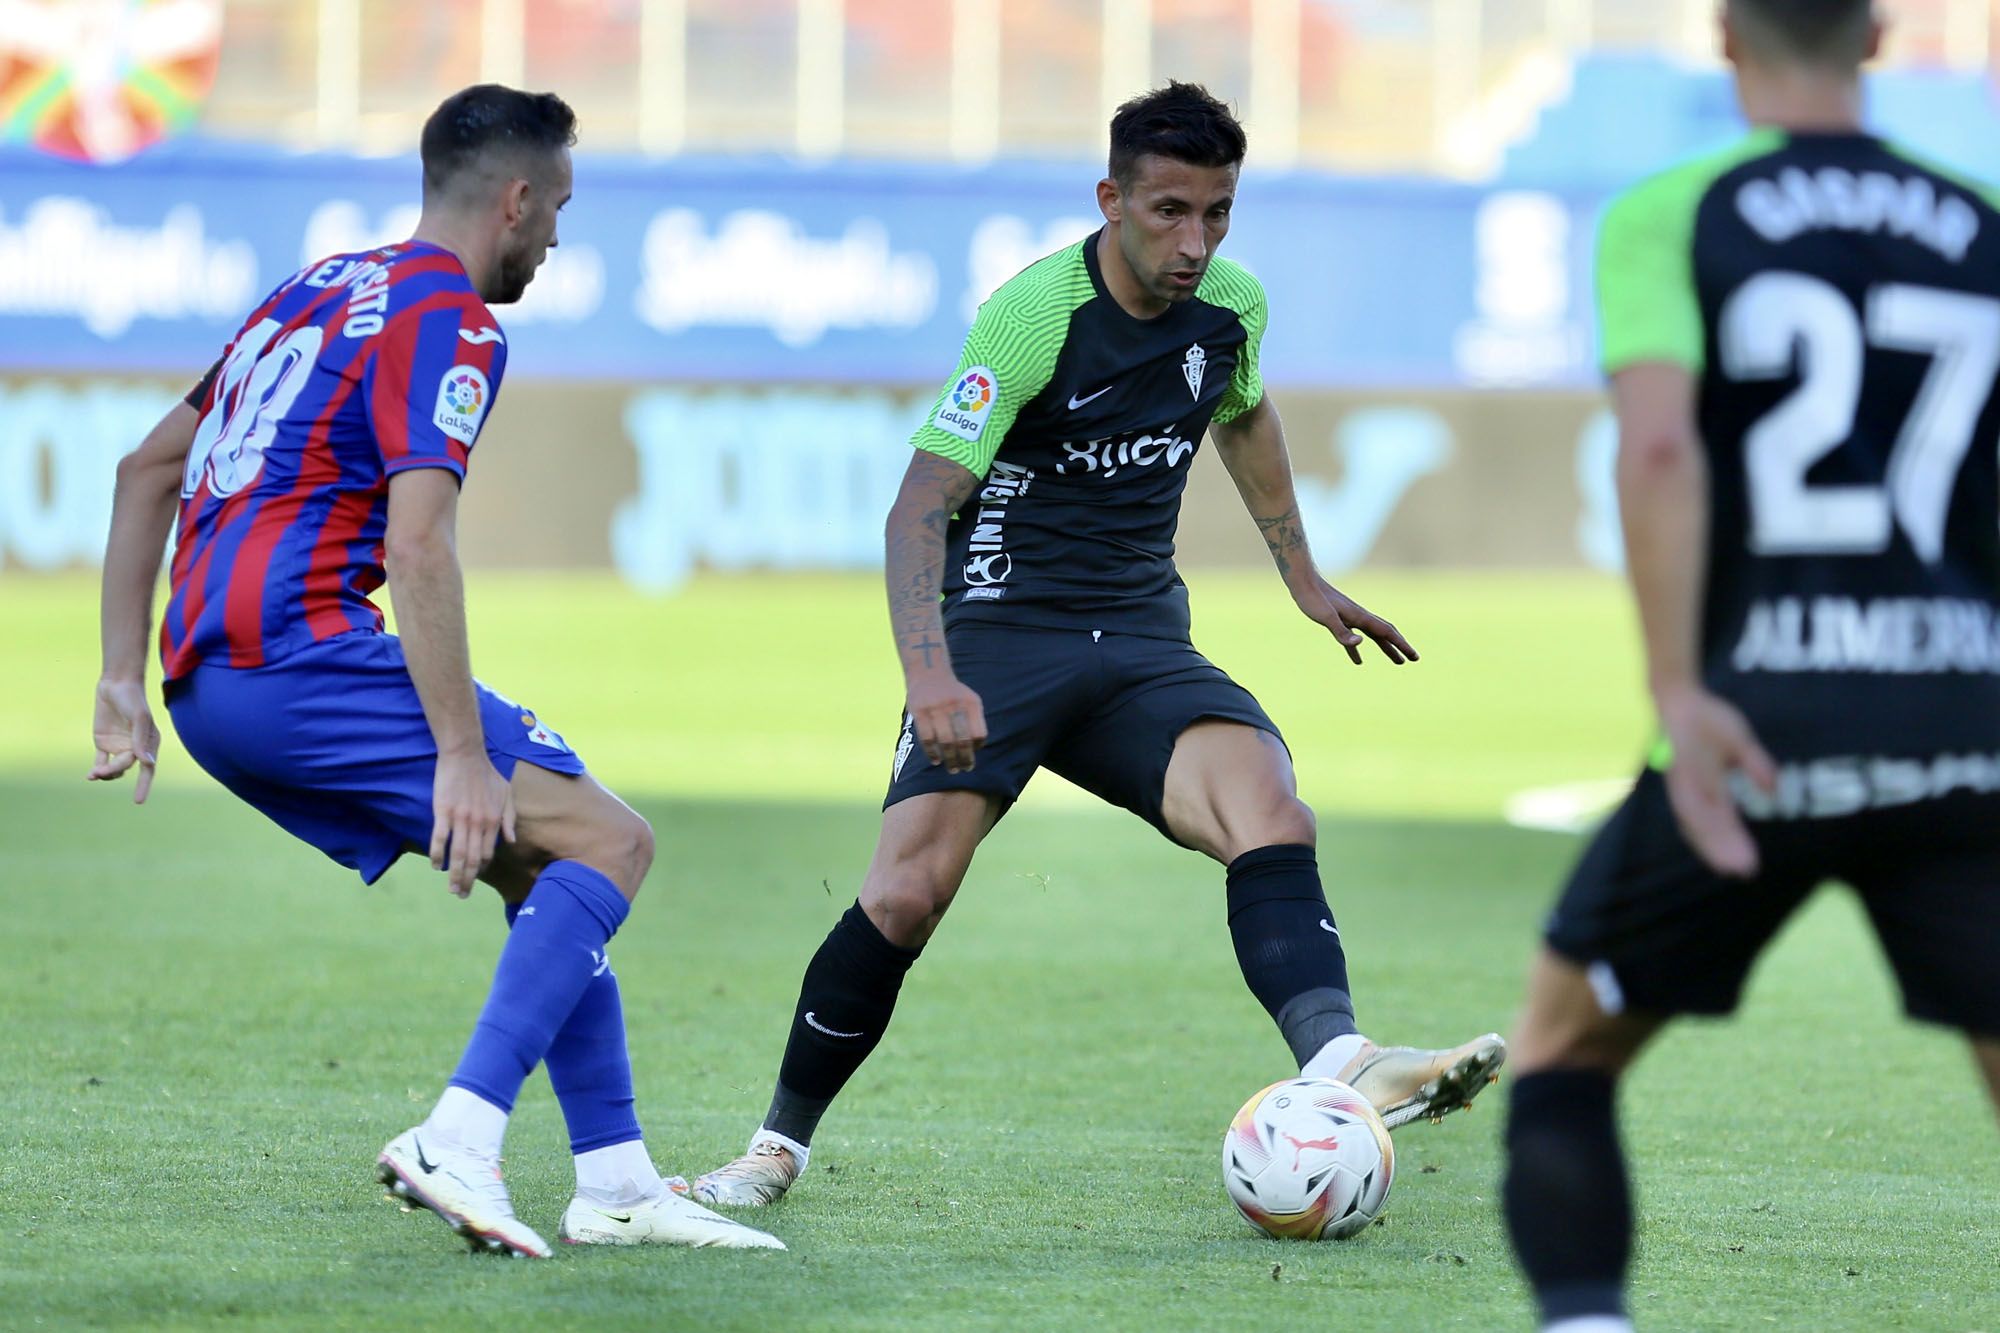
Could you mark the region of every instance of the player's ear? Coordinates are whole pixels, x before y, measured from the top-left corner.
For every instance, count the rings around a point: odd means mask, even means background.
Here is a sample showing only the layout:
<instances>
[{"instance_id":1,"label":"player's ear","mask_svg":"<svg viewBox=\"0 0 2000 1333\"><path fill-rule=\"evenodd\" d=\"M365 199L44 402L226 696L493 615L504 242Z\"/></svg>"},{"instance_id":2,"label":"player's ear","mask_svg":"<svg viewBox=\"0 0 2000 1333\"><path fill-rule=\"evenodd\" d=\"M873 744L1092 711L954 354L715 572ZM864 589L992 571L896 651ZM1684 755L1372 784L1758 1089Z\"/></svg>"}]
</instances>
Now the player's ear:
<instances>
[{"instance_id":1,"label":"player's ear","mask_svg":"<svg viewBox=\"0 0 2000 1333\"><path fill-rule=\"evenodd\" d=\"M1122 214L1122 194L1116 180L1107 176L1097 184L1097 198L1102 214L1108 222L1115 224L1120 221Z\"/></svg>"},{"instance_id":2,"label":"player's ear","mask_svg":"<svg viewBox=\"0 0 2000 1333\"><path fill-rule=\"evenodd\" d=\"M1871 12L1868 34L1863 54L1863 62L1873 61L1880 55L1885 31L1885 25L1881 11L1876 9Z\"/></svg>"},{"instance_id":3,"label":"player's ear","mask_svg":"<svg viewBox=\"0 0 2000 1333\"><path fill-rule=\"evenodd\" d=\"M522 177L512 177L505 183L502 200L504 220L510 228L519 225L528 212L530 195L532 191L532 183Z\"/></svg>"},{"instance_id":4,"label":"player's ear","mask_svg":"<svg viewBox=\"0 0 2000 1333\"><path fill-rule=\"evenodd\" d=\"M1718 10L1717 21L1721 43L1721 49L1724 59L1732 65L1738 64L1740 60L1740 47L1739 40L1725 5Z\"/></svg>"}]
</instances>

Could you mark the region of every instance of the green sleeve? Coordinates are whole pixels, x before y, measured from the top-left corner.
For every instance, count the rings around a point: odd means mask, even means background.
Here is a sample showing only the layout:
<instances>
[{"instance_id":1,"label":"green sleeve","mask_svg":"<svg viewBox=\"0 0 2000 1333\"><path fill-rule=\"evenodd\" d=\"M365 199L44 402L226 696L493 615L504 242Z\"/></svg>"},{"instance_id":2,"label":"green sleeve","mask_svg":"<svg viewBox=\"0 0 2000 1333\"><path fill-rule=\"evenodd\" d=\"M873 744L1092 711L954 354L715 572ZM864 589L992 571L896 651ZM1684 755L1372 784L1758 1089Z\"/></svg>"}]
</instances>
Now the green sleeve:
<instances>
[{"instance_id":1,"label":"green sleeve","mask_svg":"<svg viewBox=\"0 0 2000 1333\"><path fill-rule=\"evenodd\" d=\"M1214 260L1197 296L1235 311L1247 335L1234 371L1212 417L1211 425L1225 425L1257 406L1265 395L1260 366L1261 341L1268 321L1267 297L1261 284L1247 269L1221 258Z\"/></svg>"},{"instance_id":2,"label":"green sleeve","mask_svg":"<svg viewBox=\"0 0 2000 1333\"><path fill-rule=\"evenodd\" d=\"M1742 163L1780 148L1786 139L1780 131L1758 129L1725 149L1696 159L1640 183L1616 198L1607 210L1599 229L1595 268L1601 367L1607 375L1641 362L1669 362L1699 373L1705 362L1705 330L1693 265L1695 221L1703 202L1717 181Z\"/></svg>"},{"instance_id":3,"label":"green sleeve","mask_svg":"<svg viewBox=\"0 0 2000 1333\"><path fill-rule=\"evenodd\" d=\"M1266 327L1268 311L1265 297L1260 285L1255 301L1239 315L1246 331L1246 339L1239 353L1237 366L1212 418L1212 424L1225 425L1257 406L1265 395L1260 366L1261 340Z\"/></svg>"},{"instance_id":4,"label":"green sleeve","mask_svg":"<svg viewBox=\"0 0 2000 1333\"><path fill-rule=\"evenodd\" d=\"M912 447L955 461L983 479L1020 412L1050 382L1075 308L1088 298L1090 290L1078 246L1046 258L1009 281L980 307L953 373L910 441ZM1074 278L1083 275L1081 294Z\"/></svg>"},{"instance_id":5,"label":"green sleeve","mask_svg":"<svg viewBox=\"0 0 2000 1333\"><path fill-rule=\"evenodd\" d=\"M1705 334L1692 261L1694 218L1701 195L1673 189L1671 176L1642 184L1617 198L1605 214L1597 240L1596 279L1601 366L1607 375L1641 362L1669 362L1699 372L1704 362Z\"/></svg>"}]
</instances>

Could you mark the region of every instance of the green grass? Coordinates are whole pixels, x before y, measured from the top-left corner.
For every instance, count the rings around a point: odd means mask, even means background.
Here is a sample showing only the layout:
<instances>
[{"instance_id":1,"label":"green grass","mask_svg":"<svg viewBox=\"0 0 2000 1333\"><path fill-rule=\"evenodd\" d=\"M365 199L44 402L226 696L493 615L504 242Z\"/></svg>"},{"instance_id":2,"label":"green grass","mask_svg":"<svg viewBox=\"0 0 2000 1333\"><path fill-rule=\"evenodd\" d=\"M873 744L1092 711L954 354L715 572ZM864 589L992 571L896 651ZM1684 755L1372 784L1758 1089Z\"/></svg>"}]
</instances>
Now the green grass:
<instances>
[{"instance_id":1,"label":"green grass","mask_svg":"<svg viewBox=\"0 0 2000 1333\"><path fill-rule=\"evenodd\" d=\"M496 906L450 900L427 869L406 863L371 890L235 805L169 744L157 797L142 811L80 781L95 605L88 582L0 580L0 642L12 716L0 733L0 858L8 889L0 968L0 1326L265 1327L1238 1328L1285 1321L1350 1329L1525 1328L1530 1317L1492 1207L1501 1104L1398 1135L1399 1175L1385 1224L1349 1244L1278 1244L1251 1235L1221 1196L1219 1129L1248 1092L1289 1072L1282 1045L1234 972L1216 868L1044 777L986 847L950 919L906 988L893 1033L826 1122L807 1183L767 1219L791 1253L565 1252L542 1266L472 1259L433 1221L381 1203L368 1164L382 1141L422 1116L463 1043L502 932ZM616 945L649 1140L663 1168L696 1170L736 1151L763 1109L804 958L854 893L895 737L896 679L869 579L715 580L651 603L595 579L487 579L475 589L476 658L483 676L544 713L659 830L659 870ZM1643 739L1627 613L1603 580L1466 576L1361 581L1427 654L1419 667L1354 670L1261 579L1206 578L1195 585L1200 643L1262 696L1297 751L1367 1027L1394 1040L1451 1041L1510 1021L1537 923L1578 842L1497 821L1511 790L1625 772ZM1852 900L1834 892L1797 919L1758 973L1742 1019L1672 1032L1631 1080L1624 1103L1645 1215L1634 1297L1654 1329L1988 1329L2000 1327L1992 1216L2000 1185L1990 1114L1956 1040L1897 1021L1891 986ZM550 1232L569 1191L560 1118L539 1077L516 1112L507 1170L524 1217Z\"/></svg>"}]
</instances>

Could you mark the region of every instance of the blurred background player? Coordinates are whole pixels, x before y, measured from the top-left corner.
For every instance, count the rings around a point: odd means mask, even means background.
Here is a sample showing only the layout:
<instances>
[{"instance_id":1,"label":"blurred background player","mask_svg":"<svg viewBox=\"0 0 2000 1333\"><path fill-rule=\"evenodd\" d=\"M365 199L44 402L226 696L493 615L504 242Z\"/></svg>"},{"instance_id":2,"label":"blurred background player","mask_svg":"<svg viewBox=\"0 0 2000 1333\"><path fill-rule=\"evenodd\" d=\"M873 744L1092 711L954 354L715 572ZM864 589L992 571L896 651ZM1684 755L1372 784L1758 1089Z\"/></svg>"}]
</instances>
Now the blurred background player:
<instances>
[{"instance_id":1,"label":"blurred background player","mask_svg":"<svg viewBox=\"0 0 2000 1333\"><path fill-rule=\"evenodd\" d=\"M134 800L147 798L160 741L143 688L153 585L176 494L181 513L161 642L168 705L182 743L210 775L289 831L374 883L404 851L425 851L460 898L481 878L501 892L511 929L484 1009L457 1070L428 1119L384 1147L377 1172L394 1194L432 1210L474 1246L543 1258L550 1247L515 1215L498 1167L506 1121L527 1074L546 1060L576 1154L577 1190L560 1223L566 1241L783 1248L774 1238L718 1217L662 1188L637 1122L618 987L606 950L649 868L654 844L647 823L589 776L580 758L534 714L472 679L455 531L460 482L505 370L507 341L487 305L518 301L557 239L557 214L570 197L575 116L561 98L481 84L446 99L423 128L423 214L410 241L326 259L294 274L253 311L194 405L178 405L121 468L103 579L103 662L94 725L98 780L139 768ZM386 577L401 636L388 635L369 595Z\"/></svg>"},{"instance_id":2,"label":"blurred background player","mask_svg":"<svg viewBox=\"0 0 2000 1333\"><path fill-rule=\"evenodd\" d=\"M1602 348L1619 422L1619 491L1651 691L1664 737L1653 765L1582 858L1550 921L1518 1036L1503 1206L1515 1249L1550 1329L1589 1333L1629 1329L1622 1301L1634 1223L1612 1100L1617 1078L1670 1015L1731 1011L1754 959L1818 883L1836 877L1858 890L1913 1017L1965 1030L1997 1102L2000 1095L2000 534L1994 441L2000 425L2000 218L1990 194L1931 168L1860 129L1860 65L1877 51L1882 28L1868 0L1728 0L1721 31L1751 135L1733 148L1635 186L1605 216L1598 261Z\"/></svg>"},{"instance_id":3,"label":"blurred background player","mask_svg":"<svg viewBox=\"0 0 2000 1333\"><path fill-rule=\"evenodd\" d=\"M819 1118L884 1035L903 981L955 896L979 844L1044 766L1227 866L1227 917L1243 977L1280 1028L1304 1074L1349 1080L1395 1125L1460 1108L1497 1074L1505 1045L1491 1033L1452 1050L1381 1049L1357 1031L1342 944L1319 879L1313 811L1299 800L1289 753L1260 704L1190 644L1188 594L1173 563L1174 535L1190 461L1208 429L1300 612L1329 630L1358 665L1365 635L1396 665L1418 656L1394 626L1345 597L1317 573L1306 541L1278 413L1265 395L1258 364L1267 300L1255 277L1214 253L1228 232L1246 136L1227 108L1197 85L1175 83L1122 105L1111 122L1109 175L1096 186L1104 228L1028 267L981 306L954 374L913 443L917 448L887 522L887 588L908 700L879 841L858 897L808 964L769 1112L744 1156L694 1181L692 1195L711 1204L762 1205L780 1198L803 1171Z\"/></svg>"}]
</instances>

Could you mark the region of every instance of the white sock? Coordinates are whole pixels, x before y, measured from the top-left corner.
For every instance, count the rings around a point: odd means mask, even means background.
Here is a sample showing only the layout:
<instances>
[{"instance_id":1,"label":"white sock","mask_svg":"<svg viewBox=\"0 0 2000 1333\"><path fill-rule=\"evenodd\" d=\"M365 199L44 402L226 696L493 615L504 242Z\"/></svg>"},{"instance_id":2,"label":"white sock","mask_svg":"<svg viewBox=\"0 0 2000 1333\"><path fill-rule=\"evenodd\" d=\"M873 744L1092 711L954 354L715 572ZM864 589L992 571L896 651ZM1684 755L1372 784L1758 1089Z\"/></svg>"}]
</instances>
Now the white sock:
<instances>
[{"instance_id":1,"label":"white sock","mask_svg":"<svg viewBox=\"0 0 2000 1333\"><path fill-rule=\"evenodd\" d=\"M1360 1052L1368 1040L1360 1033L1351 1033L1330 1040L1300 1070L1301 1077L1335 1079Z\"/></svg>"},{"instance_id":2,"label":"white sock","mask_svg":"<svg viewBox=\"0 0 2000 1333\"><path fill-rule=\"evenodd\" d=\"M773 1142L786 1149L791 1153L800 1174L803 1175L810 1155L810 1147L786 1136L764 1128L760 1129L754 1133L750 1142L750 1148L754 1149L760 1142Z\"/></svg>"},{"instance_id":3,"label":"white sock","mask_svg":"<svg viewBox=\"0 0 2000 1333\"><path fill-rule=\"evenodd\" d=\"M456 1086L448 1086L423 1126L427 1135L442 1140L480 1156L498 1159L500 1155L509 1113L467 1090Z\"/></svg>"},{"instance_id":4,"label":"white sock","mask_svg":"<svg viewBox=\"0 0 2000 1333\"><path fill-rule=\"evenodd\" d=\"M1543 1333L1634 1333L1634 1327L1631 1321L1623 1316L1605 1315L1590 1315L1560 1321L1545 1325Z\"/></svg>"},{"instance_id":5,"label":"white sock","mask_svg":"<svg viewBox=\"0 0 2000 1333\"><path fill-rule=\"evenodd\" d=\"M574 1158L578 1190L601 1202L612 1204L634 1203L658 1194L663 1181L640 1138L577 1154Z\"/></svg>"}]
</instances>

